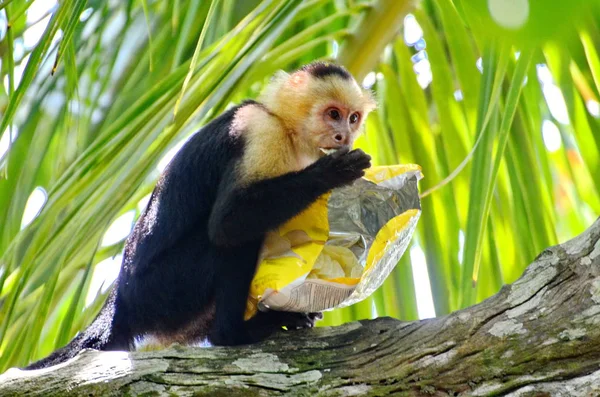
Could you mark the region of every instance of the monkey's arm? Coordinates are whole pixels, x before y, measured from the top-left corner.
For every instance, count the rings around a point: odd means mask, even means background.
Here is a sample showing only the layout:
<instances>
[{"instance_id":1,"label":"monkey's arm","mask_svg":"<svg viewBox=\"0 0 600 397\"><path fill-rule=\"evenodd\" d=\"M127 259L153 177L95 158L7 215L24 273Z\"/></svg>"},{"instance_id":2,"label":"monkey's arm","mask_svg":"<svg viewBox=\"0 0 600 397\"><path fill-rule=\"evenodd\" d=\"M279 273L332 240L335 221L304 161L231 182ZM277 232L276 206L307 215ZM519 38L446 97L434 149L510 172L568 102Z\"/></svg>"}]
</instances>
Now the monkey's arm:
<instances>
[{"instance_id":1,"label":"monkey's arm","mask_svg":"<svg viewBox=\"0 0 600 397\"><path fill-rule=\"evenodd\" d=\"M350 183L364 175L364 169L370 167L370 157L360 150L355 150L350 152L344 151L324 157L303 170L289 173L273 178L258 181L246 186L240 186L236 181L235 169L231 167L220 184L219 192L208 223L209 238L218 246L237 246L263 237L266 232L276 228L305 209L321 195L334 188Z\"/></svg>"}]
</instances>

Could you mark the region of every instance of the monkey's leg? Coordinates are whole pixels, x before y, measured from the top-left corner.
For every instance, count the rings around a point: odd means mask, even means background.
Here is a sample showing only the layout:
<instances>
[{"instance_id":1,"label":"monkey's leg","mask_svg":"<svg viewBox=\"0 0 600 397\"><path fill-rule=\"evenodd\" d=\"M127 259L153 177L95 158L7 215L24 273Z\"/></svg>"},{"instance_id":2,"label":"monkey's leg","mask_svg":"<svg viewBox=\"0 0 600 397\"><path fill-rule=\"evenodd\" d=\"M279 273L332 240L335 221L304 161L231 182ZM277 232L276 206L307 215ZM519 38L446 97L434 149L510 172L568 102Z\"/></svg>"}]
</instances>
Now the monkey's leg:
<instances>
[{"instance_id":1,"label":"monkey's leg","mask_svg":"<svg viewBox=\"0 0 600 397\"><path fill-rule=\"evenodd\" d=\"M217 269L221 265L213 253L213 246L207 242L206 232L202 230L191 231L170 248L162 251L151 263L133 263L135 271L127 273L120 279L121 297L125 302L128 309L128 320L134 335L155 334L166 336L177 333L188 326L190 321L204 317L207 310L212 307L212 302Z\"/></svg>"},{"instance_id":2,"label":"monkey's leg","mask_svg":"<svg viewBox=\"0 0 600 397\"><path fill-rule=\"evenodd\" d=\"M213 248L215 257L216 271L216 277L214 286L215 308L215 317L209 335L209 341L214 345L235 345L251 343L252 339L249 328L244 319L250 284L254 276L258 255L262 241L258 241L231 248Z\"/></svg>"}]
</instances>

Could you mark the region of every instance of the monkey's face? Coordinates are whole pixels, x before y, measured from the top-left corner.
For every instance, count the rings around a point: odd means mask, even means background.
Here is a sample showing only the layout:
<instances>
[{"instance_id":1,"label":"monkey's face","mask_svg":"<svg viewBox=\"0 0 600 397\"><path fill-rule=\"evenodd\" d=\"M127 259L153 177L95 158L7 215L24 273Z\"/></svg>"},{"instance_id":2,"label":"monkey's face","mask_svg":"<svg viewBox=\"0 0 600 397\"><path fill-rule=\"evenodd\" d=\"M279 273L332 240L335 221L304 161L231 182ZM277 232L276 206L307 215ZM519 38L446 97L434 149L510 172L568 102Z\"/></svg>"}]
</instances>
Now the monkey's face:
<instances>
[{"instance_id":1,"label":"monkey's face","mask_svg":"<svg viewBox=\"0 0 600 397\"><path fill-rule=\"evenodd\" d=\"M349 74L339 73L319 73L315 70L309 69L298 71L290 75L278 73L261 98L266 107L282 121L292 139L300 163L305 165L314 162L324 155L344 147L351 147L359 134L363 123L369 113L375 109L376 104L370 92L361 88Z\"/></svg>"},{"instance_id":2,"label":"monkey's face","mask_svg":"<svg viewBox=\"0 0 600 397\"><path fill-rule=\"evenodd\" d=\"M305 155L309 156L315 161L320 157L331 153L341 148L346 147L351 148L360 131L364 115L361 109L354 108L338 100L326 99L315 103L308 116L305 120L304 127L301 132L303 141L305 142L304 148Z\"/></svg>"},{"instance_id":3,"label":"monkey's face","mask_svg":"<svg viewBox=\"0 0 600 397\"><path fill-rule=\"evenodd\" d=\"M328 96L316 101L312 107L302 129L303 140L308 143L305 148L306 154L315 160L323 156L345 147L351 148L356 138L360 135L364 119L369 111L348 101L341 100L339 97L328 97Z\"/></svg>"},{"instance_id":4,"label":"monkey's face","mask_svg":"<svg viewBox=\"0 0 600 397\"><path fill-rule=\"evenodd\" d=\"M360 109L354 109L347 105L334 100L317 109L317 116L320 120L315 121L317 125L321 124L319 139L318 147L321 152L325 154L330 154L331 152L343 147L351 147L359 133L362 122L363 115Z\"/></svg>"},{"instance_id":5,"label":"monkey's face","mask_svg":"<svg viewBox=\"0 0 600 397\"><path fill-rule=\"evenodd\" d=\"M370 94L364 90L351 78L342 78L338 76L328 76L324 78L310 78L307 86L311 95L305 100L311 104L308 116L306 120L304 131L306 139L310 140L313 154L317 159L322 156L344 147L351 148L362 129L363 123L369 112L373 110L375 105Z\"/></svg>"}]
</instances>

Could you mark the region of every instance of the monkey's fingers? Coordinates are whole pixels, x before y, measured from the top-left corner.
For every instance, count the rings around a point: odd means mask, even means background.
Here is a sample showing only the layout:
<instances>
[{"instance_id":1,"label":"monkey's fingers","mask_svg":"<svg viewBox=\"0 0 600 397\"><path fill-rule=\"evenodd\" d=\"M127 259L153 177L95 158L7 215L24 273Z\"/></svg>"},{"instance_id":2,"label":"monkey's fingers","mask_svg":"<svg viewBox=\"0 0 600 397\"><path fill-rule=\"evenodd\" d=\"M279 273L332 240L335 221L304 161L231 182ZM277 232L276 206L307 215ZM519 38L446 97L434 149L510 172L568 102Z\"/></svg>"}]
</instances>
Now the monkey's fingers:
<instances>
[{"instance_id":1,"label":"monkey's fingers","mask_svg":"<svg viewBox=\"0 0 600 397\"><path fill-rule=\"evenodd\" d=\"M255 318L248 322L254 327L269 328L276 328L285 327L291 330L293 329L312 328L317 320L323 318L322 314L318 312L309 313L286 312L272 310L265 312L259 312Z\"/></svg>"},{"instance_id":2,"label":"monkey's fingers","mask_svg":"<svg viewBox=\"0 0 600 397\"><path fill-rule=\"evenodd\" d=\"M297 329L310 328L314 327L316 320L321 319L323 314L319 313L305 313L285 312L281 312L283 313L280 318L281 322L280 326L284 326L289 329Z\"/></svg>"},{"instance_id":3,"label":"monkey's fingers","mask_svg":"<svg viewBox=\"0 0 600 397\"><path fill-rule=\"evenodd\" d=\"M371 157L363 152L362 150L358 149L350 152L341 159L341 168L343 168L349 172L358 174L360 173L359 177L364 175L363 170L371 166Z\"/></svg>"},{"instance_id":4,"label":"monkey's fingers","mask_svg":"<svg viewBox=\"0 0 600 397\"><path fill-rule=\"evenodd\" d=\"M308 313L307 315L314 320L319 320L323 319L323 313L321 312L310 312L312 313Z\"/></svg>"},{"instance_id":5,"label":"monkey's fingers","mask_svg":"<svg viewBox=\"0 0 600 397\"><path fill-rule=\"evenodd\" d=\"M347 156L350 161L358 167L362 169L370 168L371 164L371 156L366 153L360 149L356 149L350 152L349 152Z\"/></svg>"}]
</instances>

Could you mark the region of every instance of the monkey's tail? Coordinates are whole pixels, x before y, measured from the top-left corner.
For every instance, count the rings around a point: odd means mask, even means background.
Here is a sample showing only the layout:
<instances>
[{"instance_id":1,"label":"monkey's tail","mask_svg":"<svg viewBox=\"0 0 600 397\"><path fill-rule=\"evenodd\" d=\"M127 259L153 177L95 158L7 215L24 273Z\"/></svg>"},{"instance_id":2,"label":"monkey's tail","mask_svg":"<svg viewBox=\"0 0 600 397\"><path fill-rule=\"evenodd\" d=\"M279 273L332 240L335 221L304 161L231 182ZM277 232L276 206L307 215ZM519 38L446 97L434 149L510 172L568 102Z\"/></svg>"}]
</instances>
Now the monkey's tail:
<instances>
[{"instance_id":1,"label":"monkey's tail","mask_svg":"<svg viewBox=\"0 0 600 397\"><path fill-rule=\"evenodd\" d=\"M128 350L127 335L123 333L122 325L117 323L116 308L117 285L114 285L105 304L97 316L92 323L65 346L57 350L45 358L32 363L25 367L26 370L39 369L55 365L63 362L75 356L82 350L88 348L99 350Z\"/></svg>"}]
</instances>

